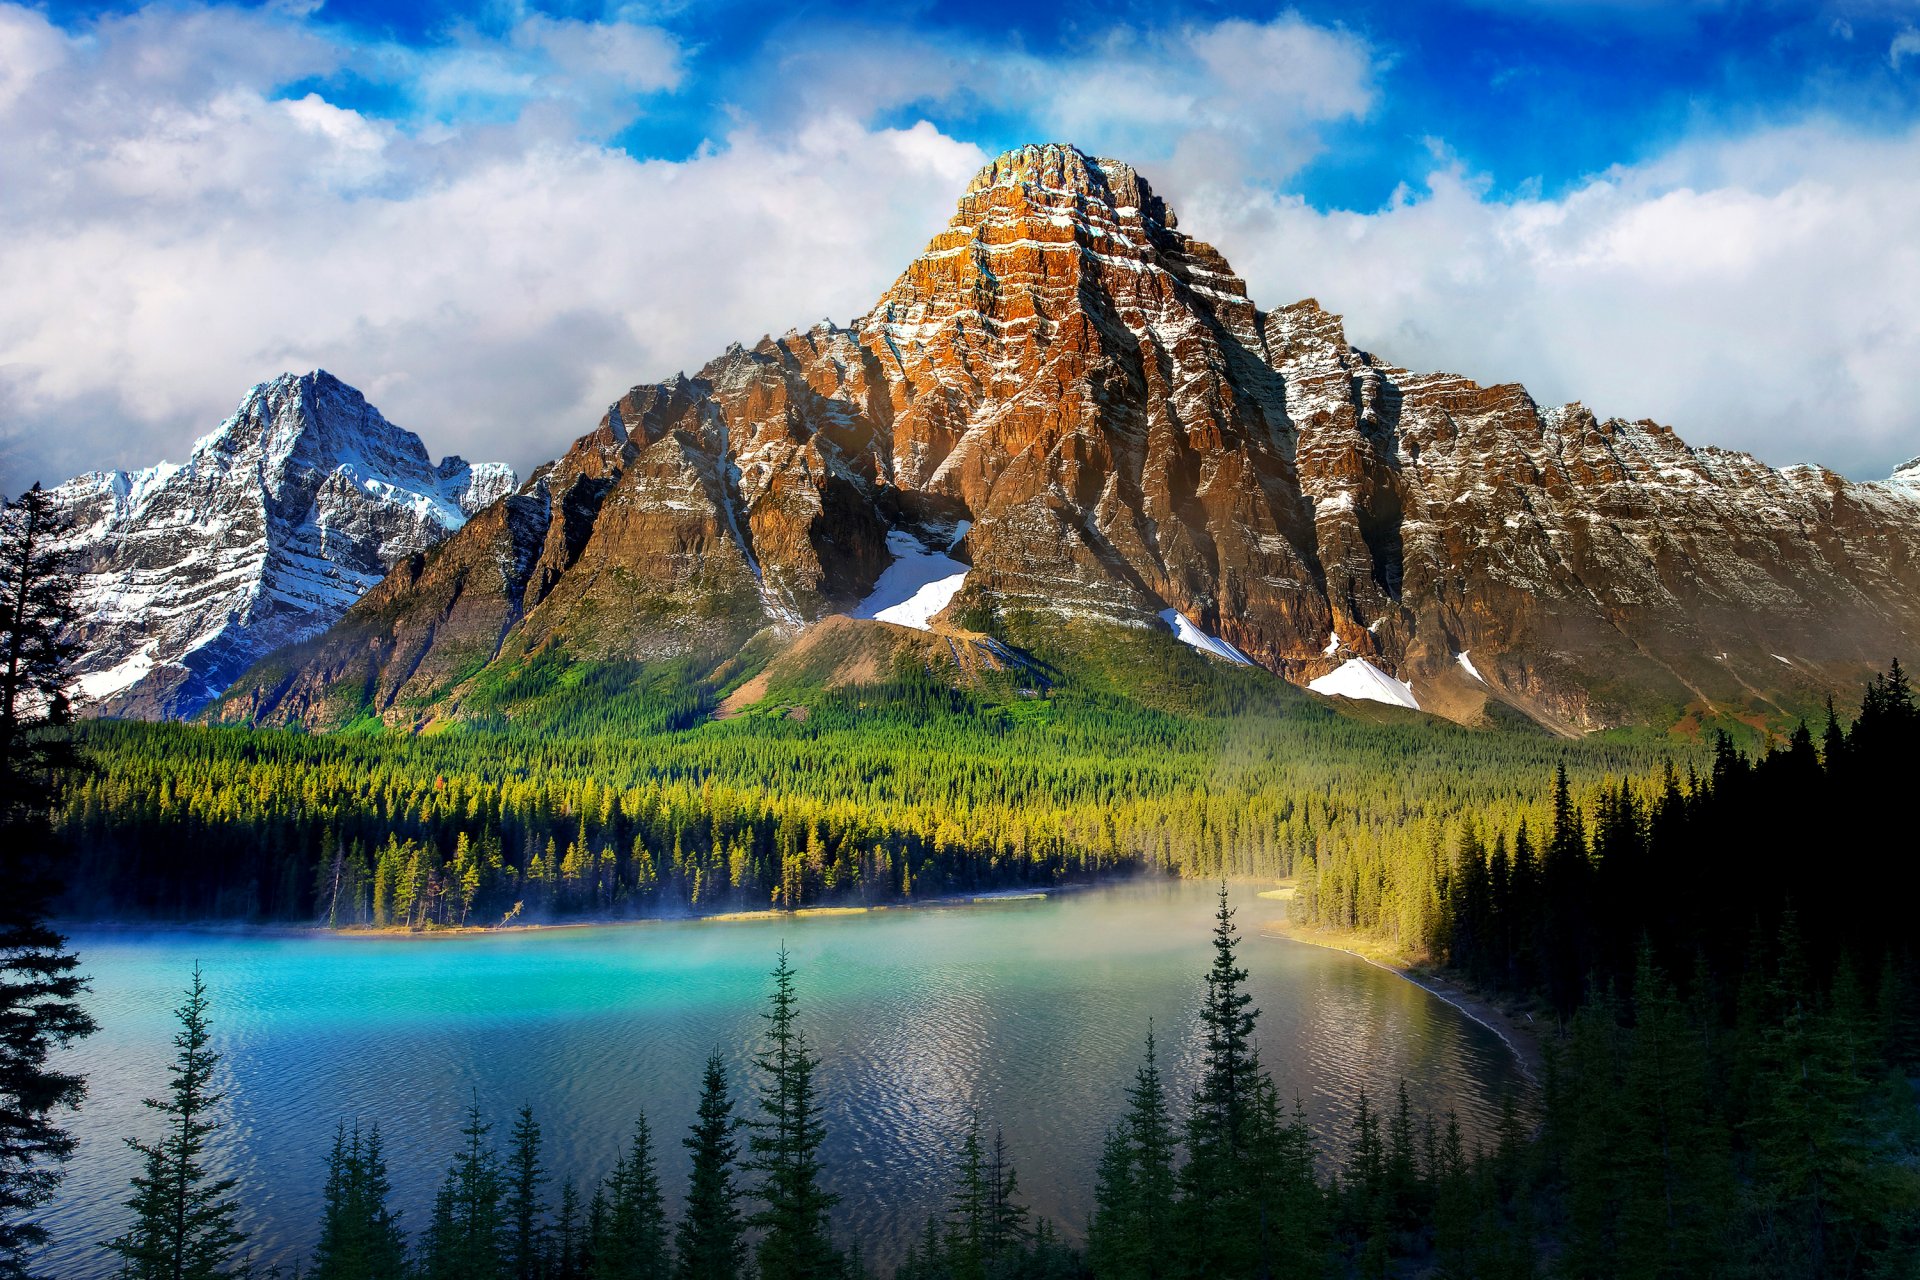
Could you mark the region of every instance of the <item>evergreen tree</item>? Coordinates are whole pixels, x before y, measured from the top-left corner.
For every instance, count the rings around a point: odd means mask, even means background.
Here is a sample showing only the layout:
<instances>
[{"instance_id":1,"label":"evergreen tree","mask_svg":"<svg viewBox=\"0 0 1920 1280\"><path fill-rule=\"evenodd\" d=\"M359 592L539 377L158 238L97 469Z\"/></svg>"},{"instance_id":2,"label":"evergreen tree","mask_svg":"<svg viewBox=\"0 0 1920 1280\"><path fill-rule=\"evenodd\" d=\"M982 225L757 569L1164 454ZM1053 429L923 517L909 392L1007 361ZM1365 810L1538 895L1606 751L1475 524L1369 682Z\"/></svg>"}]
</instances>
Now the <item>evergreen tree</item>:
<instances>
[{"instance_id":1,"label":"evergreen tree","mask_svg":"<svg viewBox=\"0 0 1920 1280\"><path fill-rule=\"evenodd\" d=\"M828 1213L838 1199L821 1186L820 1148L824 1138L824 1126L813 1078L818 1065L797 1025L797 997L787 953L782 946L777 961L764 1041L756 1061L763 1076L757 1100L757 1117L752 1119L747 1168L760 1177L754 1192L763 1207L748 1222L762 1232L757 1252L760 1280L820 1280L838 1273L841 1263L828 1235Z\"/></svg>"},{"instance_id":2,"label":"evergreen tree","mask_svg":"<svg viewBox=\"0 0 1920 1280\"><path fill-rule=\"evenodd\" d=\"M676 1280L733 1280L740 1275L747 1255L735 1181L738 1147L736 1136L738 1127L724 1064L716 1051L707 1060L695 1122L682 1143L690 1153L691 1169L685 1207L676 1231Z\"/></svg>"},{"instance_id":3,"label":"evergreen tree","mask_svg":"<svg viewBox=\"0 0 1920 1280\"><path fill-rule=\"evenodd\" d=\"M551 1249L546 1272L553 1280L583 1280L587 1273L585 1255L585 1225L582 1220L578 1191L572 1179L563 1181L559 1207L553 1230L549 1237Z\"/></svg>"},{"instance_id":4,"label":"evergreen tree","mask_svg":"<svg viewBox=\"0 0 1920 1280\"><path fill-rule=\"evenodd\" d=\"M482 1120L476 1096L469 1106L461 1132L462 1142L436 1196L432 1219L423 1246L422 1269L428 1280L504 1280L506 1232L502 1208L507 1183L498 1157L488 1140L493 1125Z\"/></svg>"},{"instance_id":5,"label":"evergreen tree","mask_svg":"<svg viewBox=\"0 0 1920 1280\"><path fill-rule=\"evenodd\" d=\"M81 1075L49 1066L50 1053L93 1032L94 1023L77 1002L86 985L78 973L79 960L47 921L59 886L52 857L55 839L48 821L58 782L79 762L67 735L58 731L70 720L65 691L72 648L61 639L72 616L72 579L53 544L63 527L48 497L37 486L0 510L0 887L0 1098L0 1280L30 1275L29 1256L48 1240L36 1216L57 1189L75 1140L60 1124L62 1114L77 1108L86 1091Z\"/></svg>"},{"instance_id":6,"label":"evergreen tree","mask_svg":"<svg viewBox=\"0 0 1920 1280\"><path fill-rule=\"evenodd\" d=\"M406 1245L396 1215L387 1204L391 1191L378 1127L363 1135L357 1124L349 1133L344 1124L339 1127L328 1161L319 1241L312 1260L312 1280L389 1280L404 1274Z\"/></svg>"},{"instance_id":7,"label":"evergreen tree","mask_svg":"<svg viewBox=\"0 0 1920 1280\"><path fill-rule=\"evenodd\" d=\"M1156 1040L1150 1028L1146 1041L1144 1060L1127 1092L1128 1112L1119 1126L1110 1133L1100 1164L1095 1213L1089 1228L1089 1254L1095 1273L1103 1280L1160 1280L1171 1273L1170 1238L1175 1222L1177 1190L1173 1125L1157 1063Z\"/></svg>"},{"instance_id":8,"label":"evergreen tree","mask_svg":"<svg viewBox=\"0 0 1920 1280\"><path fill-rule=\"evenodd\" d=\"M545 1213L540 1188L549 1178L540 1160L541 1130L530 1105L522 1105L510 1137L505 1205L508 1222L507 1271L512 1280L538 1280L547 1251Z\"/></svg>"},{"instance_id":9,"label":"evergreen tree","mask_svg":"<svg viewBox=\"0 0 1920 1280\"><path fill-rule=\"evenodd\" d=\"M1181 1245L1190 1252L1184 1266L1207 1275L1231 1276L1246 1274L1255 1265L1248 1234L1239 1228L1258 1213L1249 1207L1248 1147L1251 1114L1262 1072L1252 1038L1257 1011L1244 987L1249 975L1237 962L1238 935L1225 884L1221 885L1215 918L1213 963L1208 973L1201 1015L1204 1030L1202 1079L1193 1099L1187 1126L1187 1160L1181 1171Z\"/></svg>"},{"instance_id":10,"label":"evergreen tree","mask_svg":"<svg viewBox=\"0 0 1920 1280\"><path fill-rule=\"evenodd\" d=\"M657 1173L650 1127L643 1113L636 1120L630 1147L619 1159L605 1186L605 1228L596 1243L591 1272L594 1280L663 1280L669 1271L668 1240L663 1196Z\"/></svg>"},{"instance_id":11,"label":"evergreen tree","mask_svg":"<svg viewBox=\"0 0 1920 1280\"><path fill-rule=\"evenodd\" d=\"M127 1232L104 1246L120 1257L123 1280L218 1280L231 1274L233 1256L247 1239L236 1223L240 1207L233 1195L235 1179L215 1177L211 1142L224 1126L217 1116L224 1097L214 1081L220 1055L211 1048L206 987L197 963L183 1004L175 1011L181 1027L172 1040L177 1050L166 1099L147 1098L144 1104L164 1117L164 1136L152 1143L129 1137L128 1144L141 1158L141 1171L132 1177L133 1195L127 1203L135 1219Z\"/></svg>"}]
</instances>

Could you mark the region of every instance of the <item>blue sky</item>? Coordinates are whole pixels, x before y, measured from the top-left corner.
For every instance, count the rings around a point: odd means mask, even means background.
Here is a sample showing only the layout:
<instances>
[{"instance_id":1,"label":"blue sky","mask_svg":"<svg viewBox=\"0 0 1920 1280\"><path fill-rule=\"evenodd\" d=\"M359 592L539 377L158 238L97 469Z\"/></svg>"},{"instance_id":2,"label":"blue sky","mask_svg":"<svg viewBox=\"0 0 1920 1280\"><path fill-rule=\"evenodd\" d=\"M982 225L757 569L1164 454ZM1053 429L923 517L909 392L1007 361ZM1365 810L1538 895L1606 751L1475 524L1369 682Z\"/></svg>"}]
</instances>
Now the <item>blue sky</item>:
<instances>
[{"instance_id":1,"label":"blue sky","mask_svg":"<svg viewBox=\"0 0 1920 1280\"><path fill-rule=\"evenodd\" d=\"M1920 450L1920 0L1824 5L1483 0L1477 3L936 5L717 3L527 6L280 0L270 4L0 5L0 269L17 285L0 298L0 483L179 456L252 383L287 368L329 366L436 448L530 464L554 454L626 385L697 365L729 341L861 310L943 221L968 173L999 149L1052 138L1132 161L1173 200L1187 229L1222 246L1266 306L1312 294L1348 317L1351 336L1401 363L1527 383L1544 402L1581 397L1601 412L1671 421L1689 438L1874 477Z\"/></svg>"}]
</instances>

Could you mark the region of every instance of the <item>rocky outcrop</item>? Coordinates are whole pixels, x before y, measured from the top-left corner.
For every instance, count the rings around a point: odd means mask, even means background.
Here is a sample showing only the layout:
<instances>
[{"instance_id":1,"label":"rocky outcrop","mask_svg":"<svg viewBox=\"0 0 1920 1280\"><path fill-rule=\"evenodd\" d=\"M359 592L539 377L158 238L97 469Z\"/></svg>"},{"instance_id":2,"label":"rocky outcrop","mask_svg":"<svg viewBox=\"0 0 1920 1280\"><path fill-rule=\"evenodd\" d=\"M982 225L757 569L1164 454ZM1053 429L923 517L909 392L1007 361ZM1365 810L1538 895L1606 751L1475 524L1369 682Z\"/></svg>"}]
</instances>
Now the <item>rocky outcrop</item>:
<instances>
[{"instance_id":1,"label":"rocky outcrop","mask_svg":"<svg viewBox=\"0 0 1920 1280\"><path fill-rule=\"evenodd\" d=\"M148 717L191 716L268 651L322 632L399 562L444 538L478 510L512 490L516 479L508 468L450 457L435 465L417 437L388 423L358 392L324 372L285 376L252 389L232 416L194 446L185 463L83 475L52 491L75 530L66 541L80 575L76 694L93 714Z\"/></svg>"},{"instance_id":2,"label":"rocky outcrop","mask_svg":"<svg viewBox=\"0 0 1920 1280\"><path fill-rule=\"evenodd\" d=\"M1783 688L1842 684L1920 637L1920 513L1912 484L1856 485L1815 467L1772 469L1745 455L1689 447L1663 426L1598 419L1581 406L1540 407L1520 388L1404 371L1350 345L1339 319L1311 300L1263 313L1216 250L1186 235L1146 181L1127 166L1057 145L1007 153L973 179L950 223L862 318L732 349L693 376L633 389L495 518L475 522L440 550L412 560L299 659L241 683L226 715L322 725L341 697L400 722L425 705L457 713L461 682L486 662L551 649L595 660L727 655L764 628L787 634L860 604L907 533L968 565L965 581L933 625L1055 618L1165 630L1168 611L1267 669L1303 685L1359 659L1405 685L1422 707L1471 721L1500 701L1566 732L1672 715L1690 704L1745 711Z\"/></svg>"}]
</instances>

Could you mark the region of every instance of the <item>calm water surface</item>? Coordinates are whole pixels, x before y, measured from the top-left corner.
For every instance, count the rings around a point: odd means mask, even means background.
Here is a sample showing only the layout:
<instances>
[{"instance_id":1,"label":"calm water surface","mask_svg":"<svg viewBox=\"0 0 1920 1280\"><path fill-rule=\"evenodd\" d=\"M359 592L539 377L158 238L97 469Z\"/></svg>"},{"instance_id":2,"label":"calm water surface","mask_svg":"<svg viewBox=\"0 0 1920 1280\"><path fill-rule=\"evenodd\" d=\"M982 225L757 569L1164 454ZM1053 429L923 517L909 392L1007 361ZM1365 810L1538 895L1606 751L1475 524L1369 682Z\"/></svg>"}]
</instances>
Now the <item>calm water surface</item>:
<instances>
[{"instance_id":1,"label":"calm water surface","mask_svg":"<svg viewBox=\"0 0 1920 1280\"><path fill-rule=\"evenodd\" d=\"M337 1120L380 1123L404 1224L418 1229L457 1140L462 1112L475 1093L503 1141L513 1109L531 1102L548 1135L551 1166L585 1185L604 1175L641 1108L654 1126L665 1184L676 1194L686 1172L681 1145L707 1051L718 1047L737 1076L748 1070L774 952L784 939L799 973L804 1029L820 1054L830 1133L827 1152L842 1233L858 1233L875 1261L890 1261L944 1196L946 1159L971 1112L1006 1130L1029 1202L1077 1235L1089 1207L1093 1166L1151 1018L1178 1097L1190 1090L1198 1060L1194 1014L1209 957L1212 893L1201 885L1122 885L1032 901L780 921L663 923L430 939L282 936L185 932L76 932L101 1030L75 1055L92 1082L76 1126L82 1142L50 1224L57 1236L50 1269L74 1279L111 1274L95 1242L119 1231L133 1160L121 1139L155 1130L139 1100L162 1089L180 990L197 959L213 993L212 1015L228 1093L227 1169L243 1186L249 1228L263 1261L290 1264L310 1249L326 1150ZM1500 1040L1421 989L1347 955L1261 935L1282 906L1237 894L1263 1055L1286 1097L1301 1097L1317 1130L1339 1142L1358 1089L1386 1095L1405 1077L1418 1107L1458 1111L1469 1138L1493 1131L1503 1095L1526 1088Z\"/></svg>"}]
</instances>

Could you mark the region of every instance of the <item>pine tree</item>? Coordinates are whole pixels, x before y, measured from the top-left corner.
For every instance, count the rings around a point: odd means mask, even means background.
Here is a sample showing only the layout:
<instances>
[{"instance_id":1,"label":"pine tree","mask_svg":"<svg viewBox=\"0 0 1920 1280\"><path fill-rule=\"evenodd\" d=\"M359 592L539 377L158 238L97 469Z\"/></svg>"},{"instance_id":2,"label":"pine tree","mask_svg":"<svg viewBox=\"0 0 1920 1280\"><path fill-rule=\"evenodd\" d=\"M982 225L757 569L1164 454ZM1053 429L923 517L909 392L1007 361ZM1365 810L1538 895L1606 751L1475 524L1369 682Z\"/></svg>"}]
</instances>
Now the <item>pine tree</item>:
<instances>
[{"instance_id":1,"label":"pine tree","mask_svg":"<svg viewBox=\"0 0 1920 1280\"><path fill-rule=\"evenodd\" d=\"M389 1207L390 1186L378 1127L363 1135L357 1124L350 1133L343 1124L338 1130L328 1161L320 1235L312 1262L312 1280L389 1280L404 1273L405 1243L396 1215Z\"/></svg>"},{"instance_id":2,"label":"pine tree","mask_svg":"<svg viewBox=\"0 0 1920 1280\"><path fill-rule=\"evenodd\" d=\"M783 946L778 955L763 1047L755 1059L763 1076L757 1100L758 1117L752 1120L747 1169L760 1177L754 1193L763 1206L748 1222L763 1233L757 1251L760 1280L820 1280L837 1274L841 1263L828 1235L828 1213L838 1199L821 1186L820 1150L825 1134L821 1110L814 1091L814 1074L818 1065L798 1027L794 974Z\"/></svg>"},{"instance_id":3,"label":"pine tree","mask_svg":"<svg viewBox=\"0 0 1920 1280\"><path fill-rule=\"evenodd\" d=\"M225 1098L214 1083L220 1055L210 1048L207 990L197 963L184 1002L175 1012L181 1026L173 1041L177 1051L166 1099L147 1098L144 1104L164 1117L164 1136L152 1143L129 1137L128 1144L141 1158L142 1171L132 1177L133 1195L127 1203L135 1219L127 1232L104 1246L120 1257L123 1280L217 1280L230 1274L233 1256L247 1239L236 1223L241 1208L233 1195L237 1180L214 1176L211 1142L224 1126L216 1117Z\"/></svg>"},{"instance_id":4,"label":"pine tree","mask_svg":"<svg viewBox=\"0 0 1920 1280\"><path fill-rule=\"evenodd\" d=\"M676 1280L733 1280L740 1275L747 1255L734 1176L738 1157L737 1128L725 1065L716 1051L707 1060L695 1122L682 1143L690 1153L691 1169L685 1206L676 1233Z\"/></svg>"},{"instance_id":5,"label":"pine tree","mask_svg":"<svg viewBox=\"0 0 1920 1280\"><path fill-rule=\"evenodd\" d=\"M1170 1238L1175 1222L1177 1188L1173 1126L1157 1061L1157 1042L1150 1028L1146 1041L1144 1060L1127 1092L1128 1108L1125 1118L1109 1137L1100 1166L1095 1215L1089 1229L1089 1252L1096 1274L1104 1280L1160 1280L1171 1273Z\"/></svg>"},{"instance_id":6,"label":"pine tree","mask_svg":"<svg viewBox=\"0 0 1920 1280\"><path fill-rule=\"evenodd\" d=\"M1208 974L1201 1016L1204 1029L1204 1065L1188 1119L1188 1157L1181 1171L1181 1245L1188 1253L1184 1266L1204 1274L1224 1276L1246 1275L1255 1264L1247 1232L1237 1229L1258 1213L1249 1207L1248 1151L1253 1104L1263 1075L1252 1039L1257 1011L1244 987L1249 973L1237 963L1237 931L1225 884L1221 886L1215 918L1214 960Z\"/></svg>"},{"instance_id":7,"label":"pine tree","mask_svg":"<svg viewBox=\"0 0 1920 1280\"><path fill-rule=\"evenodd\" d=\"M987 1274L987 1253L986 1240L990 1192L976 1114L970 1117L963 1139L953 1187L948 1199L944 1257L944 1270L951 1280L984 1280Z\"/></svg>"},{"instance_id":8,"label":"pine tree","mask_svg":"<svg viewBox=\"0 0 1920 1280\"><path fill-rule=\"evenodd\" d=\"M593 1280L660 1280L668 1274L667 1228L650 1127L644 1114L637 1117L630 1147L617 1163L606 1185L605 1229L596 1244L591 1273Z\"/></svg>"},{"instance_id":9,"label":"pine tree","mask_svg":"<svg viewBox=\"0 0 1920 1280\"><path fill-rule=\"evenodd\" d=\"M423 1247L423 1270L428 1280L503 1280L506 1236L502 1205L507 1185L498 1157L487 1140L493 1125L482 1120L477 1095L469 1106L461 1132L462 1142L436 1197L434 1212Z\"/></svg>"},{"instance_id":10,"label":"pine tree","mask_svg":"<svg viewBox=\"0 0 1920 1280\"><path fill-rule=\"evenodd\" d=\"M63 526L49 498L37 486L0 511L0 859L0 1058L0 1280L30 1275L29 1257L49 1238L36 1214L51 1200L76 1142L58 1118L79 1105L86 1091L81 1075L49 1066L51 1053L90 1034L96 1026L77 1001L87 986L63 937L46 923L59 890L49 818L58 780L78 763L67 734L56 732L70 720L65 691L72 648L61 637L72 615L72 579L53 545Z\"/></svg>"},{"instance_id":11,"label":"pine tree","mask_svg":"<svg viewBox=\"0 0 1920 1280\"><path fill-rule=\"evenodd\" d=\"M545 1210L539 1189L549 1178L540 1160L541 1132L530 1105L522 1105L510 1137L505 1206L508 1221L507 1272L514 1280L539 1280L546 1249Z\"/></svg>"},{"instance_id":12,"label":"pine tree","mask_svg":"<svg viewBox=\"0 0 1920 1280\"><path fill-rule=\"evenodd\" d=\"M572 1179L568 1178L562 1185L559 1207L553 1230L549 1237L551 1248L547 1268L551 1280L582 1280L586 1273L584 1253L585 1229L582 1221L578 1191Z\"/></svg>"}]
</instances>

